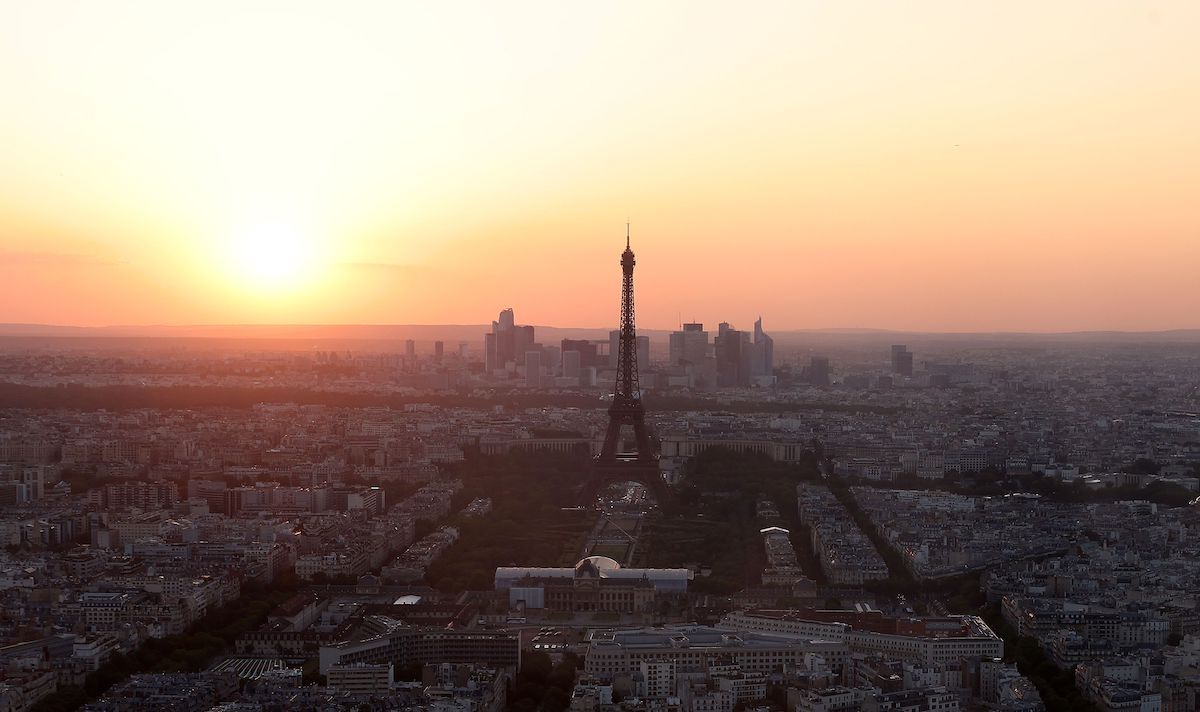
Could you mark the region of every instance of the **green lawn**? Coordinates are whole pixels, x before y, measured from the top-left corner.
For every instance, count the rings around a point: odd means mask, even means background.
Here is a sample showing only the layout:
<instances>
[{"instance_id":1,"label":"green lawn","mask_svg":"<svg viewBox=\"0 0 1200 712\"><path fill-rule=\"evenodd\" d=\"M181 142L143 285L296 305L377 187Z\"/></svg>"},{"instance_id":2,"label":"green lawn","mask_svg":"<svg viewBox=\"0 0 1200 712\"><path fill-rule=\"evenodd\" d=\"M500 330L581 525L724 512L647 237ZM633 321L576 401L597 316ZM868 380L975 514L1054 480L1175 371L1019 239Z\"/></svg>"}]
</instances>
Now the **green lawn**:
<instances>
[{"instance_id":1,"label":"green lawn","mask_svg":"<svg viewBox=\"0 0 1200 712\"><path fill-rule=\"evenodd\" d=\"M595 556L603 556L611 558L619 563L623 563L628 551L628 544L598 544L592 548L591 554Z\"/></svg>"}]
</instances>

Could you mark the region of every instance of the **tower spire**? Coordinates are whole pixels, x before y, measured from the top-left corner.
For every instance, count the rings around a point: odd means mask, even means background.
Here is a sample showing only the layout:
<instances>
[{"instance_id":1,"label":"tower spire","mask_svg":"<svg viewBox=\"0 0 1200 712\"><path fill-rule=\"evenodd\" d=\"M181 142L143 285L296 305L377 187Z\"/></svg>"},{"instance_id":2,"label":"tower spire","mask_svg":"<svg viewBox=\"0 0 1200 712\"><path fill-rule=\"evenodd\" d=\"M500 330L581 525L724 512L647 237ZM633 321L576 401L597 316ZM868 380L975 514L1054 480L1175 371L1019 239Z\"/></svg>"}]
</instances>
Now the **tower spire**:
<instances>
[{"instance_id":1,"label":"tower spire","mask_svg":"<svg viewBox=\"0 0 1200 712\"><path fill-rule=\"evenodd\" d=\"M638 369L633 280L636 261L630 246L630 227L627 221L627 247L621 256L622 278L622 293L619 332L616 359L617 370L613 401L610 411L610 428L603 450L602 457L615 457L618 444L620 425L634 425L639 448L638 459L648 460L653 457L652 449L644 429L644 410L642 404Z\"/></svg>"},{"instance_id":2,"label":"tower spire","mask_svg":"<svg viewBox=\"0 0 1200 712\"><path fill-rule=\"evenodd\" d=\"M661 505L666 501L668 494L658 468L659 454L645 421L645 411L639 380L633 280L636 260L630 245L630 222L626 223L626 248L621 257L622 279L620 325L615 346L617 371L611 404L608 410L609 421L602 447L594 462L590 486L596 488L608 483L635 480L651 489ZM623 428L632 428L634 452L626 452L622 432Z\"/></svg>"}]
</instances>

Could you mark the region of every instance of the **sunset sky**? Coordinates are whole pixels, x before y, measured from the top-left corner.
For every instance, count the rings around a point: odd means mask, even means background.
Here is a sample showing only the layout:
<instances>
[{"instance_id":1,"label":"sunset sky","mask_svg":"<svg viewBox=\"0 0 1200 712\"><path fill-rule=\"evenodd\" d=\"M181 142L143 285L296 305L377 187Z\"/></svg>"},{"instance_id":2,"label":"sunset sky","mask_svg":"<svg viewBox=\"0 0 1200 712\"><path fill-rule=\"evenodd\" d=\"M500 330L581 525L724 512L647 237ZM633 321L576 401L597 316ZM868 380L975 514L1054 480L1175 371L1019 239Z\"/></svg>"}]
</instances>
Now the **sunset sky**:
<instances>
[{"instance_id":1,"label":"sunset sky","mask_svg":"<svg viewBox=\"0 0 1200 712\"><path fill-rule=\"evenodd\" d=\"M668 329L684 318L748 327L760 312L768 328L864 327L955 331L1197 328L1200 317L1200 2L899 0L676 3L217 2L0 0L0 321L83 325L257 323L483 323L511 305L522 323L603 327L616 323L625 220L632 219L640 325Z\"/></svg>"}]
</instances>

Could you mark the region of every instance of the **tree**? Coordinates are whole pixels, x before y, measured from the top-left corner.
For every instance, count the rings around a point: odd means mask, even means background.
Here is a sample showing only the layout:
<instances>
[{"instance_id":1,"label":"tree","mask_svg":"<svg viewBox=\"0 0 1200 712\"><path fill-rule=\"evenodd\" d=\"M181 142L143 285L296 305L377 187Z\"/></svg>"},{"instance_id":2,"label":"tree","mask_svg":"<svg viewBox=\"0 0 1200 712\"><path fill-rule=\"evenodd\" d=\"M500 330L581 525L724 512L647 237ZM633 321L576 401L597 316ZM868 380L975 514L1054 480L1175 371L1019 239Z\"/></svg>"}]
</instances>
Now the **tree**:
<instances>
[{"instance_id":1,"label":"tree","mask_svg":"<svg viewBox=\"0 0 1200 712\"><path fill-rule=\"evenodd\" d=\"M522 657L522 664L518 677L531 680L544 681L548 678L553 670L553 664L551 659L547 653L539 651L535 651Z\"/></svg>"},{"instance_id":2,"label":"tree","mask_svg":"<svg viewBox=\"0 0 1200 712\"><path fill-rule=\"evenodd\" d=\"M546 690L539 708L543 712L561 712L569 707L570 703L570 694L562 689L557 687L551 687Z\"/></svg>"}]
</instances>

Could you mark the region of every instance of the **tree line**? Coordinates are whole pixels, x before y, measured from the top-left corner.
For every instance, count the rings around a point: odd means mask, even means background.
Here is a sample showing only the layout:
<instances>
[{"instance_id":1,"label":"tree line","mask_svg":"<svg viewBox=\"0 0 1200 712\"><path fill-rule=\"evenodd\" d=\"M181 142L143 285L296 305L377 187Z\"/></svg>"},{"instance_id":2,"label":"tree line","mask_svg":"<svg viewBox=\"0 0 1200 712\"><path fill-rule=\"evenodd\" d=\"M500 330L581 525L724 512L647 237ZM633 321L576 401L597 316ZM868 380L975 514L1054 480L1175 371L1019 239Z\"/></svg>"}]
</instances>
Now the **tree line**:
<instances>
[{"instance_id":1,"label":"tree line","mask_svg":"<svg viewBox=\"0 0 1200 712\"><path fill-rule=\"evenodd\" d=\"M67 712L97 699L113 687L135 674L199 672L207 668L217 656L224 654L240 635L261 625L274 608L297 592L297 580L292 576L267 585L254 581L243 582L240 597L208 612L185 633L147 640L131 653L115 653L95 671L87 675L83 684L60 687L57 691L39 701L31 708L31 712Z\"/></svg>"}]
</instances>

